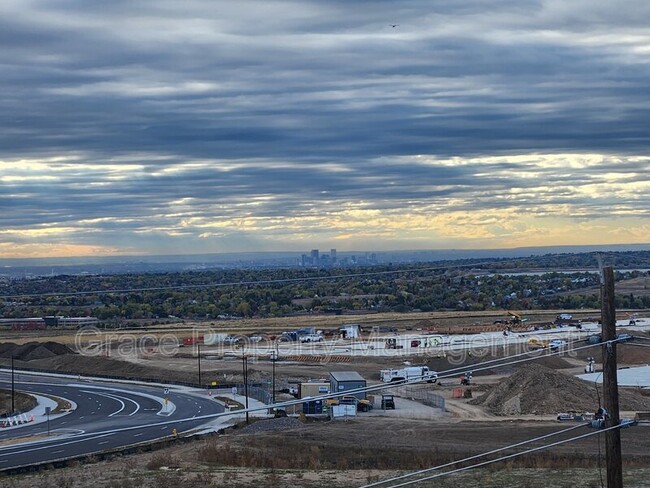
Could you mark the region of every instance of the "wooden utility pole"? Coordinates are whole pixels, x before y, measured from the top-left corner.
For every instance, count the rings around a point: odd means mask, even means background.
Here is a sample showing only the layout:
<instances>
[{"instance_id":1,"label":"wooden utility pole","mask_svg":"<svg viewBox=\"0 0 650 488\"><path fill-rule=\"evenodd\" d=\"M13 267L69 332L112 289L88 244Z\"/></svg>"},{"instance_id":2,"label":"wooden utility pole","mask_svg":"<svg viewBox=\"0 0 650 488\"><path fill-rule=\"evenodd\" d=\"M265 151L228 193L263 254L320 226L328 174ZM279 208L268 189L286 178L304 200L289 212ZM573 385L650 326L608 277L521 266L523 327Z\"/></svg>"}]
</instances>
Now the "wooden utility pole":
<instances>
[{"instance_id":1,"label":"wooden utility pole","mask_svg":"<svg viewBox=\"0 0 650 488\"><path fill-rule=\"evenodd\" d=\"M617 365L616 342L608 342L616 339L615 295L613 267L610 266L603 268L603 277L601 311L602 332L603 378L604 407L607 412L605 423L605 429L620 424L619 409L619 400L617 378ZM608 488L623 488L621 446L620 429L613 429L605 432L606 449L607 483Z\"/></svg>"}]
</instances>

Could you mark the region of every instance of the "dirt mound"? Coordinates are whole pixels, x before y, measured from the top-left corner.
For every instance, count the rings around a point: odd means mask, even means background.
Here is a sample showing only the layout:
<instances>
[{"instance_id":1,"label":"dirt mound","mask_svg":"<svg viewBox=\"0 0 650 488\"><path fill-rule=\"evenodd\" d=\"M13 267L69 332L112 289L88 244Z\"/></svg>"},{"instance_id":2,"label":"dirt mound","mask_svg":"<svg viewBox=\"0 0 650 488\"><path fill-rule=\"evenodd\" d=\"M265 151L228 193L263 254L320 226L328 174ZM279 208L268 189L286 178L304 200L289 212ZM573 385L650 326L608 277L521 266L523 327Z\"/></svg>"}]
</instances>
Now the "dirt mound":
<instances>
[{"instance_id":1,"label":"dirt mound","mask_svg":"<svg viewBox=\"0 0 650 488\"><path fill-rule=\"evenodd\" d=\"M255 433L280 431L284 431L288 429L302 428L304 425L300 420L290 417L286 417L282 418L279 418L260 420L243 428L240 432L248 434Z\"/></svg>"},{"instance_id":2,"label":"dirt mound","mask_svg":"<svg viewBox=\"0 0 650 488\"><path fill-rule=\"evenodd\" d=\"M521 367L518 371L483 395L469 403L476 405L482 405L495 415L541 414L554 414L569 410L593 412L599 407L598 396L594 384L553 370L544 366L536 364ZM620 410L644 410L650 408L650 399L635 392L620 390ZM602 398L602 385L598 385L599 390Z\"/></svg>"},{"instance_id":3,"label":"dirt mound","mask_svg":"<svg viewBox=\"0 0 650 488\"><path fill-rule=\"evenodd\" d=\"M9 358L14 357L14 359L21 361L29 361L53 357L63 355L75 354L70 348L65 345L55 342L49 341L47 342L30 342L23 345L17 345L13 343L6 343L0 344L0 357Z\"/></svg>"},{"instance_id":4,"label":"dirt mound","mask_svg":"<svg viewBox=\"0 0 650 488\"><path fill-rule=\"evenodd\" d=\"M14 343L10 342L2 342L4 343L0 343L0 357L4 358L6 357L10 358L13 350L18 347L18 345Z\"/></svg>"},{"instance_id":5,"label":"dirt mound","mask_svg":"<svg viewBox=\"0 0 650 488\"><path fill-rule=\"evenodd\" d=\"M196 375L180 371L167 370L104 357L97 357L74 354L54 356L28 362L28 366L31 368L64 373L90 375L104 375L129 379L139 379L165 382L169 381L188 382L196 381Z\"/></svg>"},{"instance_id":6,"label":"dirt mound","mask_svg":"<svg viewBox=\"0 0 650 488\"><path fill-rule=\"evenodd\" d=\"M550 356L538 359L535 362L535 364L542 365L548 368L554 369L567 369L572 368L575 366L564 359L556 355L557 356Z\"/></svg>"},{"instance_id":7,"label":"dirt mound","mask_svg":"<svg viewBox=\"0 0 650 488\"><path fill-rule=\"evenodd\" d=\"M650 347L637 347L636 344L646 344L650 345L650 342L646 341L638 341L635 343L623 343L617 347L617 361L621 364L650 364Z\"/></svg>"},{"instance_id":8,"label":"dirt mound","mask_svg":"<svg viewBox=\"0 0 650 488\"><path fill-rule=\"evenodd\" d=\"M509 361L501 356L488 355L482 356L473 356L464 358L462 365L462 369L471 369L471 365L478 365L481 369L474 372L474 376L491 375L506 375L515 373L518 369L518 365L499 366L500 362L495 360L503 359L503 364ZM552 369L569 369L576 366L557 356L549 356L536 359L535 363L545 366ZM451 362L449 357L443 358L427 358L426 365L431 369L443 373L451 368L459 368L457 364ZM486 368L484 363L488 361L494 361L494 367L490 367ZM403 362L394 362L396 368L403 368ZM460 377L460 371L457 376Z\"/></svg>"}]
</instances>

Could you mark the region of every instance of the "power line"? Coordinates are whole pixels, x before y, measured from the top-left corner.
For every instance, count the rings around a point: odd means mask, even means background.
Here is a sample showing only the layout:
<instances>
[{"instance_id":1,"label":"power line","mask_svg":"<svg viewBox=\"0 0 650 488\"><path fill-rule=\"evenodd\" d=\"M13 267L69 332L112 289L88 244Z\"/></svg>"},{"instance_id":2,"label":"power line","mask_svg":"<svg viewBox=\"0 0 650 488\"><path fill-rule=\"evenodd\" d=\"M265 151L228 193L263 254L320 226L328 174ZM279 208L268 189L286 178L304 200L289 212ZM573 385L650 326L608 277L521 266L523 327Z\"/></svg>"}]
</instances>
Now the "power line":
<instances>
[{"instance_id":1,"label":"power line","mask_svg":"<svg viewBox=\"0 0 650 488\"><path fill-rule=\"evenodd\" d=\"M608 428L596 430L596 431L559 441L549 444L537 447L491 460L486 461L472 465L417 479L394 485L389 488L396 488L410 485L437 478L454 474L476 468L499 462L528 454L571 442L595 435L599 435L604 432L610 431L614 429L619 429L623 426L619 424Z\"/></svg>"},{"instance_id":2,"label":"power line","mask_svg":"<svg viewBox=\"0 0 650 488\"><path fill-rule=\"evenodd\" d=\"M637 344L626 342L623 343L623 345L628 346L639 347L650 348L650 344Z\"/></svg>"},{"instance_id":3,"label":"power line","mask_svg":"<svg viewBox=\"0 0 650 488\"><path fill-rule=\"evenodd\" d=\"M455 465L460 463L469 461L500 452L534 442L571 431L580 428L585 427L589 424L580 424L575 426L565 429L526 440L513 444L479 454L475 455L434 467L425 469L388 479L365 485L359 488L368 488L377 486L407 478L427 473L436 470Z\"/></svg>"},{"instance_id":4,"label":"power line","mask_svg":"<svg viewBox=\"0 0 650 488\"><path fill-rule=\"evenodd\" d=\"M464 367L447 370L438 374L437 379L443 379L457 376L459 370L472 371L481 371L486 369L497 368L557 355L596 347L601 344L589 344L576 348L556 351L545 355L520 359L503 363L481 367L482 364L487 364L497 360L487 361ZM342 393L333 393L311 397L310 401L331 399L343 396L377 391L428 382L430 378L423 375L408 380L386 383L347 390ZM266 408L280 408L297 404L304 403L304 400L291 401L285 402L263 407ZM510 357L498 359L505 360L510 359ZM521 354L511 356L518 358ZM237 412L243 412L241 409ZM531 352L523 354L529 354L533 352Z\"/></svg>"},{"instance_id":5,"label":"power line","mask_svg":"<svg viewBox=\"0 0 650 488\"><path fill-rule=\"evenodd\" d=\"M333 393L311 397L309 401L332 399L349 395L354 395L358 393L366 393L390 389L410 385L423 383L429 381L428 377L422 376L409 380L380 384L348 390L344 392ZM479 367L482 363L469 366L465 370L478 371L486 369L502 367L523 362L535 360L560 354L596 347L599 344L590 344L577 348L570 349L563 351L558 351L542 356L520 359L499 364ZM280 409L304 403L306 399L297 399L288 401L276 403L259 407L252 407L238 410L237 413L242 414L261 410ZM194 420L212 419L232 415L231 411L222 413L197 416ZM459 368L454 368L438 375L438 378L448 378L456 375ZM486 361L485 364L493 361ZM517 357L521 355L516 355L512 357ZM510 359L507 357L501 359Z\"/></svg>"},{"instance_id":6,"label":"power line","mask_svg":"<svg viewBox=\"0 0 650 488\"><path fill-rule=\"evenodd\" d=\"M475 365L461 368L470 371L480 371L488 369L501 367L539 359L543 358L586 349L595 347L601 345L600 343L598 344L591 344L575 348L553 352L546 354L546 355L529 358L525 358L513 361L511 361L494 365L476 368ZM442 373L444 374L438 376L438 378L444 378L451 377L451 375ZM479 366L482 363L478 363ZM458 373L454 373L455 376ZM529 352L532 353L533 351Z\"/></svg>"},{"instance_id":7,"label":"power line","mask_svg":"<svg viewBox=\"0 0 650 488\"><path fill-rule=\"evenodd\" d=\"M636 336L632 336L634 337L634 340L640 339L641 340L646 340L650 341L650 337L638 336L634 335Z\"/></svg>"},{"instance_id":8,"label":"power line","mask_svg":"<svg viewBox=\"0 0 650 488\"><path fill-rule=\"evenodd\" d=\"M523 356L535 353L539 351L544 351L543 349L539 349L536 351L525 351L525 352L491 360L476 363L477 366L489 364L494 363L498 363L506 360ZM572 352L583 348L574 348L576 349L563 350L559 350L555 352L547 354L541 355L538 358L549 357L553 355L561 354L567 352ZM450 369L445 371L445 373L449 373L455 371L459 372L463 372L473 366L462 366L455 368ZM517 345L517 342L512 344L504 344L504 346L509 345ZM571 342L574 343L580 341L580 338ZM498 364L494 366L498 368Z\"/></svg>"}]
</instances>

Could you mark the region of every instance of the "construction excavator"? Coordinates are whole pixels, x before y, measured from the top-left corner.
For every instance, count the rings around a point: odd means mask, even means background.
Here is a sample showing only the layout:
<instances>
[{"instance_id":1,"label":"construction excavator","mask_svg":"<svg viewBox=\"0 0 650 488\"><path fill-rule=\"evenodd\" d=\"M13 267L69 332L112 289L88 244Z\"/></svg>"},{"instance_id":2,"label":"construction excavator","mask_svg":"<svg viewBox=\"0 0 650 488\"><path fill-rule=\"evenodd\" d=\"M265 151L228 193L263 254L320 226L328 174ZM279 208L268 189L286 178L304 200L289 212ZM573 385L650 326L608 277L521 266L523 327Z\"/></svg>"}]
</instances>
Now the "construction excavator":
<instances>
[{"instance_id":1,"label":"construction excavator","mask_svg":"<svg viewBox=\"0 0 650 488\"><path fill-rule=\"evenodd\" d=\"M497 324L501 324L505 325L503 333L506 336L508 336L512 330L512 328L518 326L527 321L527 319L522 317L520 314L511 311L507 311L508 319L506 320L498 320L493 323Z\"/></svg>"},{"instance_id":2,"label":"construction excavator","mask_svg":"<svg viewBox=\"0 0 650 488\"><path fill-rule=\"evenodd\" d=\"M511 311L507 311L508 316L509 315L510 319L509 324L512 325L518 325L528 320L524 318L519 314Z\"/></svg>"}]
</instances>

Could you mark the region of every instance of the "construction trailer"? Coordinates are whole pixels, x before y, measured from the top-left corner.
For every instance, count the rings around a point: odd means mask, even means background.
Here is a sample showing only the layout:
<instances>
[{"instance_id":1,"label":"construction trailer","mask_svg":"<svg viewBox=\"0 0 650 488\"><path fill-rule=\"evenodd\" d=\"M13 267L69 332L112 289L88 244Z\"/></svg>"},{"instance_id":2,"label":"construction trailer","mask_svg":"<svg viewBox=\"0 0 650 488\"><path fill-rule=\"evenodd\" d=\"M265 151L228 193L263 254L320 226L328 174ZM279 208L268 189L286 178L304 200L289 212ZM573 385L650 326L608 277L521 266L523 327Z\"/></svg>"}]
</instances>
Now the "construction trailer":
<instances>
[{"instance_id":1,"label":"construction trailer","mask_svg":"<svg viewBox=\"0 0 650 488\"><path fill-rule=\"evenodd\" d=\"M298 398L315 397L321 395L329 394L331 385L329 382L318 381L320 382L304 382L299 384L298 389Z\"/></svg>"},{"instance_id":2,"label":"construction trailer","mask_svg":"<svg viewBox=\"0 0 650 488\"><path fill-rule=\"evenodd\" d=\"M350 339L359 338L361 334L361 328L359 324L344 324L339 328L339 332L342 337Z\"/></svg>"},{"instance_id":3,"label":"construction trailer","mask_svg":"<svg viewBox=\"0 0 650 488\"><path fill-rule=\"evenodd\" d=\"M323 381L312 381L308 382L303 382L298 385L298 398L307 399L330 393L330 383ZM308 414L321 414L326 403L324 400L310 400L303 403L303 413Z\"/></svg>"},{"instance_id":4,"label":"construction trailer","mask_svg":"<svg viewBox=\"0 0 650 488\"><path fill-rule=\"evenodd\" d=\"M366 381L357 371L342 371L338 372L330 372L330 391L333 393L341 393L360 388L364 388L368 385ZM358 392L352 394L360 400L366 399L366 392Z\"/></svg>"}]
</instances>

